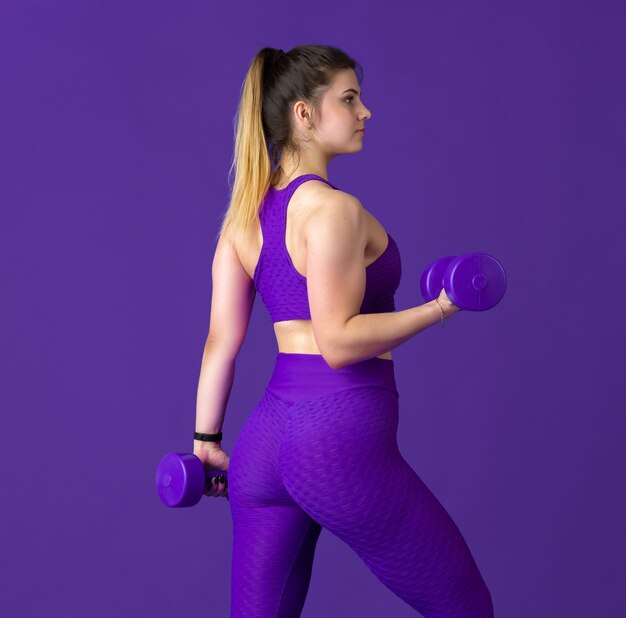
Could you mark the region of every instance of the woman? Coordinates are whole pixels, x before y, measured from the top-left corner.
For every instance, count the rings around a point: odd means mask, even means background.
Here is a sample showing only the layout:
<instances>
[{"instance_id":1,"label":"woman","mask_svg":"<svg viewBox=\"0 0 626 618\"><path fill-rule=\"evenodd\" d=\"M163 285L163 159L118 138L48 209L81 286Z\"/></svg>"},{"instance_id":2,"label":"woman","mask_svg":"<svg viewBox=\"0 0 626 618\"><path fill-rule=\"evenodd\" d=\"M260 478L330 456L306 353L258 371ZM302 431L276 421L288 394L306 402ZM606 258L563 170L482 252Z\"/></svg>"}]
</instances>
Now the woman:
<instances>
[{"instance_id":1,"label":"woman","mask_svg":"<svg viewBox=\"0 0 626 618\"><path fill-rule=\"evenodd\" d=\"M362 151L364 122L372 116L362 100L360 65L339 49L326 46L298 46L287 53L264 47L254 59L244 81L238 115L234 163L236 176L231 198L219 235L212 268L213 286L210 325L199 381L194 452L208 468L228 470L229 488L224 481L206 489L205 496L228 497L233 521L231 617L300 617L310 582L315 546L323 527L348 544L382 583L425 617L492 617L492 597L459 530L443 507L401 455L397 447L398 401L391 350L426 328L459 312L444 293L432 302L396 312L393 298L401 277L400 253L393 239L357 199L327 181L327 165L335 155ZM270 382L234 444L231 460L221 448L221 426L234 375L235 360L244 340L257 289L272 317L279 350Z\"/></svg>"}]
</instances>

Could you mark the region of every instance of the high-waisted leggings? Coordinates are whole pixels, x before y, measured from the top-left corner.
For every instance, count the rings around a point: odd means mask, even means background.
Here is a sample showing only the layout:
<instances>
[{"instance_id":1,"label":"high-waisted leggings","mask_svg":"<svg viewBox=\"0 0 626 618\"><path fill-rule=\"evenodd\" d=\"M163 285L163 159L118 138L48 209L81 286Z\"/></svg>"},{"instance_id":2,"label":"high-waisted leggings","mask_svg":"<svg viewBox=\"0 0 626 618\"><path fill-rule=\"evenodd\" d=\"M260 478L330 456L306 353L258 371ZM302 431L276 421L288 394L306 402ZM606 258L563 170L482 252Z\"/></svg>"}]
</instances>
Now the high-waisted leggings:
<instances>
[{"instance_id":1,"label":"high-waisted leggings","mask_svg":"<svg viewBox=\"0 0 626 618\"><path fill-rule=\"evenodd\" d=\"M229 497L233 527L231 587L231 618L299 618L309 587L316 544L323 527L346 543L388 589L427 618L489 618L493 616L492 598L463 537L447 511L400 454L397 443L399 405L392 360L375 357L333 370L319 354L279 353L269 384L238 436L231 453L228 475Z\"/></svg>"}]
</instances>

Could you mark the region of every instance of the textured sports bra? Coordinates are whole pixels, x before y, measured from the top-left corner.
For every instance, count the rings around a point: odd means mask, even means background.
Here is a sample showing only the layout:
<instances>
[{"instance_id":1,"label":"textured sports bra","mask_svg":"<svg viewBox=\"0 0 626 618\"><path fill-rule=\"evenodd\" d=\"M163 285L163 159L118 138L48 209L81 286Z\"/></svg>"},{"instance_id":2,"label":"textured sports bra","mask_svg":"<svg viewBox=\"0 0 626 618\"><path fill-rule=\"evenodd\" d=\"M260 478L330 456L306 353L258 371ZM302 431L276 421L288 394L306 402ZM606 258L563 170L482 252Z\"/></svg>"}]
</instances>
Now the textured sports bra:
<instances>
[{"instance_id":1,"label":"textured sports bra","mask_svg":"<svg viewBox=\"0 0 626 618\"><path fill-rule=\"evenodd\" d=\"M280 190L270 187L261 203L259 215L263 239L261 251L253 276L255 285L269 313L273 323L285 320L311 320L308 299L306 277L296 270L286 247L286 217L288 203L296 188L308 180L316 179L325 182L335 189L334 185L316 174L306 174L295 178L287 186ZM401 262L399 250L393 238L388 234L388 242L384 252L373 262L366 267L366 285L360 313L378 313L395 311L394 295L399 285L401 277Z\"/></svg>"}]
</instances>

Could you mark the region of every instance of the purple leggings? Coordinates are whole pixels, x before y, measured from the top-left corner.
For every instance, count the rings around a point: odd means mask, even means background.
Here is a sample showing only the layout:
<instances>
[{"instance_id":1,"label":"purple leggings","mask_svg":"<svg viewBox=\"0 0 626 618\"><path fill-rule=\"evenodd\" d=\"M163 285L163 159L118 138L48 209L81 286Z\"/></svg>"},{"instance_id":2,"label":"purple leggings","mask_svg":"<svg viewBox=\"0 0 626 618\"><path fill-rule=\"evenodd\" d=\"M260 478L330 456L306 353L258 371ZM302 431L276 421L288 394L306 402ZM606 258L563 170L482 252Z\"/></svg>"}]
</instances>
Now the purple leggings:
<instances>
[{"instance_id":1,"label":"purple leggings","mask_svg":"<svg viewBox=\"0 0 626 618\"><path fill-rule=\"evenodd\" d=\"M444 507L400 454L397 443L399 405L392 360L375 357L333 371L319 354L278 353L271 380L233 445L229 467L229 497L233 526L233 542L231 588L231 618L292 618L300 616L309 587L316 544L323 527L348 544L374 574L388 588L426 618L489 618L493 616L492 599L464 538Z\"/></svg>"}]
</instances>

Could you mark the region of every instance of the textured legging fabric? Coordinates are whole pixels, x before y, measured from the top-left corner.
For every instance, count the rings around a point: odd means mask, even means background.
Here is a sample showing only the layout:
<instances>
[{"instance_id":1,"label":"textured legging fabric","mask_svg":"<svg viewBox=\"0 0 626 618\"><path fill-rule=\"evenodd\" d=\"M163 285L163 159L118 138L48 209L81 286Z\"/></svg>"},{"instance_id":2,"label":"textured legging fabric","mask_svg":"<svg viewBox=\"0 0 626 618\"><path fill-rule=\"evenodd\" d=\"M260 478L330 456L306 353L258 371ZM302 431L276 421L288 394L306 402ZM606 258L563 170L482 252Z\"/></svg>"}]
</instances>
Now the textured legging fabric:
<instances>
[{"instance_id":1,"label":"textured legging fabric","mask_svg":"<svg viewBox=\"0 0 626 618\"><path fill-rule=\"evenodd\" d=\"M241 431L233 447L229 467L229 498L233 527L233 543L231 585L231 618L292 618L300 616L309 587L316 544L323 527L345 542L386 587L427 618L489 618L494 615L491 597L463 536L443 506L399 453L397 442L398 403L393 360L374 357L333 371L320 355L279 353L268 386Z\"/></svg>"}]
</instances>

